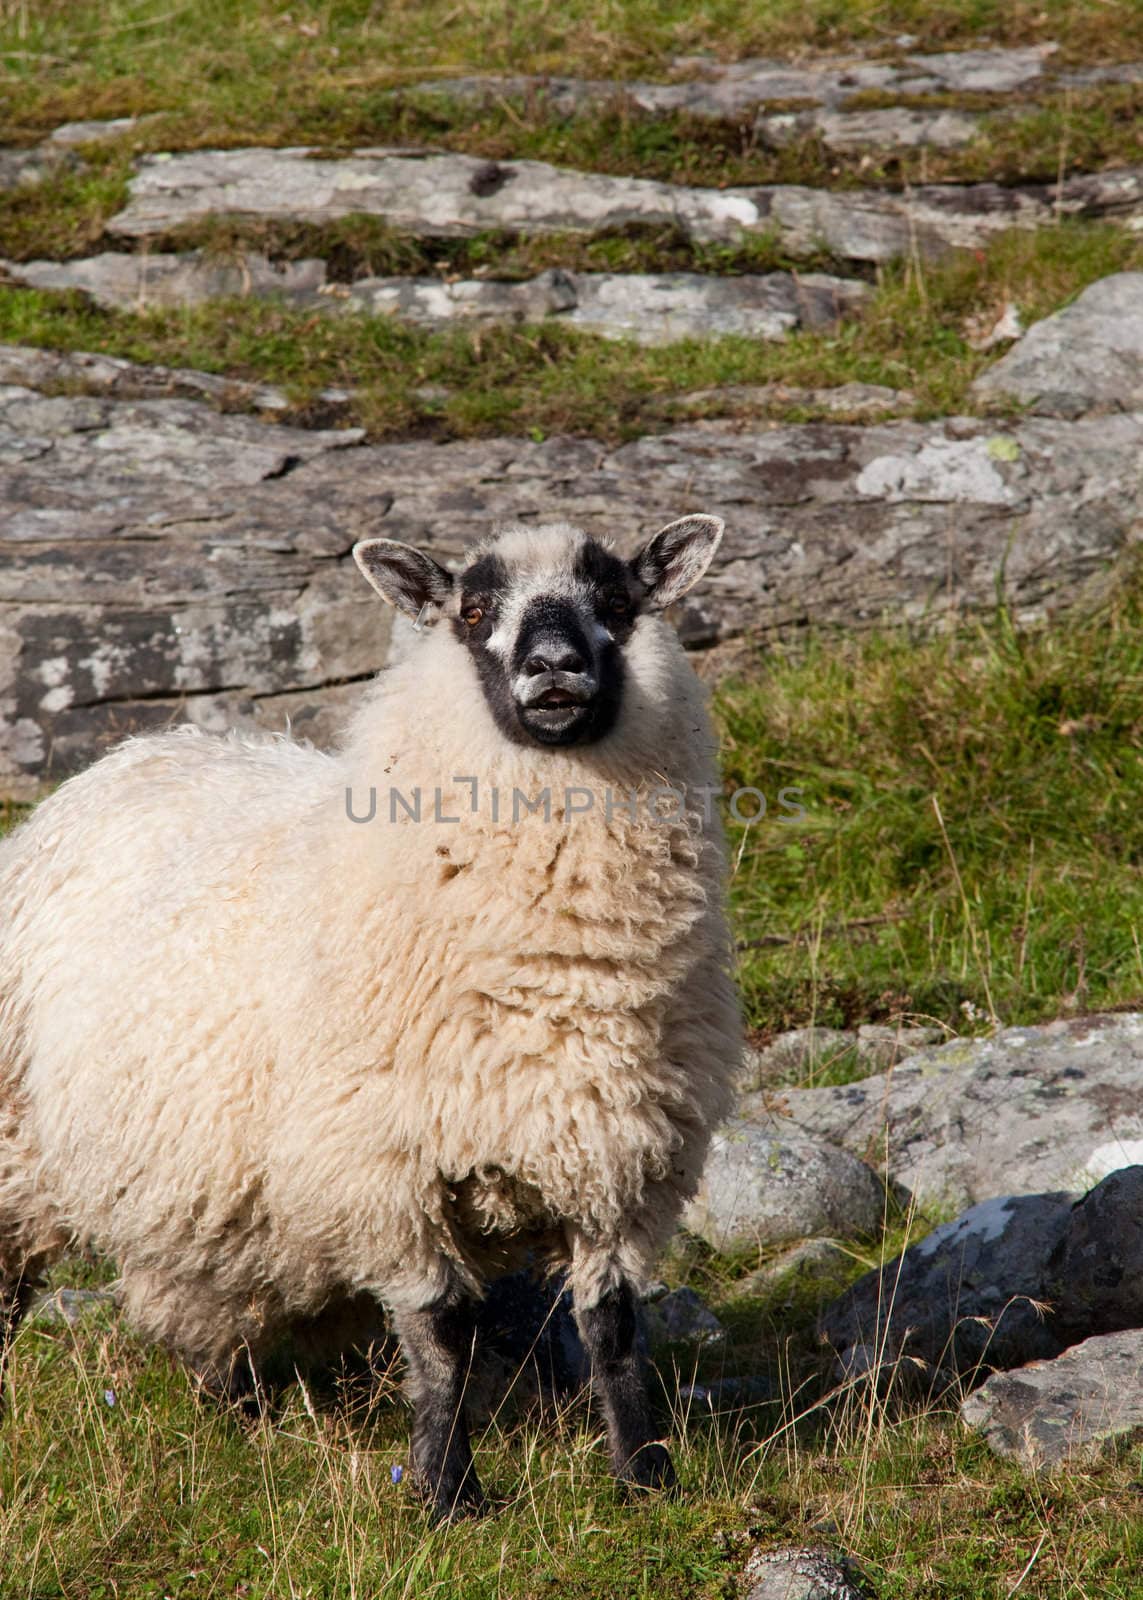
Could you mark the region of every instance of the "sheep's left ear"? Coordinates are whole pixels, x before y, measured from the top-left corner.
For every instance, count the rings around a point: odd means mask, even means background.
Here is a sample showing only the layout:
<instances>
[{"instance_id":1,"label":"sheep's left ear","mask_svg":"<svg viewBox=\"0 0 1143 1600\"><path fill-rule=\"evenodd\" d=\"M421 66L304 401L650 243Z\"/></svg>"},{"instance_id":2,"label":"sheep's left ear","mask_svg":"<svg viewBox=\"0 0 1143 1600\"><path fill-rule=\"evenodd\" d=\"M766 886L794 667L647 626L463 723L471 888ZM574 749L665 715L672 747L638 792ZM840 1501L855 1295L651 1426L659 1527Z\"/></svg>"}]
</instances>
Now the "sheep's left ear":
<instances>
[{"instance_id":1,"label":"sheep's left ear","mask_svg":"<svg viewBox=\"0 0 1143 1600\"><path fill-rule=\"evenodd\" d=\"M453 589L454 577L423 552L400 542L384 539L371 539L358 542L353 549L353 556L361 572L386 601L416 619L426 605L444 607Z\"/></svg>"},{"instance_id":2,"label":"sheep's left ear","mask_svg":"<svg viewBox=\"0 0 1143 1600\"><path fill-rule=\"evenodd\" d=\"M709 515L692 515L671 523L658 532L633 558L629 565L634 578L643 586L648 603L654 608L665 608L692 587L705 573L718 547L725 525L722 519Z\"/></svg>"}]
</instances>

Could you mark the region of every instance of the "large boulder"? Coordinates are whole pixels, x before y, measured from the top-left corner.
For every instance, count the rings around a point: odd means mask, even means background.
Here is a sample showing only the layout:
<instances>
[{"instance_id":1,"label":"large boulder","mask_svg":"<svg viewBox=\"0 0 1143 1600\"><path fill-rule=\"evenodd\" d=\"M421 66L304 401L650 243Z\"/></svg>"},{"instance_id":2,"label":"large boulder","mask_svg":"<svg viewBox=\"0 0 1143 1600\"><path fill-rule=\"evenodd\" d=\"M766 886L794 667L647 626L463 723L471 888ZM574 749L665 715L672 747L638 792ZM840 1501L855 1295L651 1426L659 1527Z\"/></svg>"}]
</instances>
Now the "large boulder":
<instances>
[{"instance_id":1,"label":"large boulder","mask_svg":"<svg viewBox=\"0 0 1143 1600\"><path fill-rule=\"evenodd\" d=\"M921 1051L887 1073L842 1086L747 1095L740 1110L774 1133L795 1131L834 1143L885 1169L922 1202L959 1209L1002 1195L1085 1190L1112 1172L1143 1159L1143 1014L1127 1013L1071 1019L1034 1027L1002 1029L991 1038L959 1041Z\"/></svg>"},{"instance_id":2,"label":"large boulder","mask_svg":"<svg viewBox=\"0 0 1143 1600\"><path fill-rule=\"evenodd\" d=\"M708 584L679 607L680 636L693 648L816 625L863 626L994 605L999 573L1015 610L1037 612L1054 593L1074 597L1126 548L1143 494L1143 415L1070 423L1034 419L1016 424L997 446L993 427L973 421L777 427L695 424L616 446L576 437L364 444L355 430L312 431L219 411L195 392L229 403L226 381L87 357L0 347L0 696L0 796L31 798L128 734L187 720L209 728L287 726L325 745L389 651L391 615L353 574L350 548L369 533L425 544L446 564L495 523L525 517L567 518L627 545L693 506L724 514L729 524ZM281 396L247 389L241 398L274 411Z\"/></svg>"},{"instance_id":3,"label":"large boulder","mask_svg":"<svg viewBox=\"0 0 1143 1600\"><path fill-rule=\"evenodd\" d=\"M1053 1324L1066 1344L1092 1336L1143 1327L1143 1165L1135 1165L1112 1173L1079 1201L1069 1215L1068 1224L1049 1255L1041 1293L1053 1303Z\"/></svg>"},{"instance_id":4,"label":"large boulder","mask_svg":"<svg viewBox=\"0 0 1143 1600\"><path fill-rule=\"evenodd\" d=\"M1011 1196L983 1202L932 1233L879 1270L867 1274L822 1312L819 1322L820 1335L834 1350L843 1376L903 1377L913 1386L944 1388L955 1376L974 1380L994 1368L1005 1368L1057 1354L1065 1344L1036 1303L1051 1252L1068 1227L1074 1196L1062 1193Z\"/></svg>"},{"instance_id":5,"label":"large boulder","mask_svg":"<svg viewBox=\"0 0 1143 1600\"><path fill-rule=\"evenodd\" d=\"M802 1136L776 1136L748 1122L732 1119L715 1132L698 1193L684 1214L684 1225L720 1252L817 1236L849 1236L875 1233L883 1221L886 1199L883 1185L866 1164L828 1141Z\"/></svg>"},{"instance_id":6,"label":"large boulder","mask_svg":"<svg viewBox=\"0 0 1143 1600\"><path fill-rule=\"evenodd\" d=\"M1143 1328L1090 1338L1053 1360L1036 1362L1011 1372L996 1373L962 1403L961 1416L970 1427L982 1433L991 1449L1035 1471L1047 1470L1067 1462L1089 1463L1112 1441L1131 1439L1143 1428Z\"/></svg>"},{"instance_id":7,"label":"large boulder","mask_svg":"<svg viewBox=\"0 0 1143 1600\"><path fill-rule=\"evenodd\" d=\"M976 380L973 390L982 398L1009 397L1028 405L1039 414L1072 417L1095 410L1126 411L1143 408L1143 272L1123 272L1092 284L1071 305L1033 325L1005 356Z\"/></svg>"}]
</instances>

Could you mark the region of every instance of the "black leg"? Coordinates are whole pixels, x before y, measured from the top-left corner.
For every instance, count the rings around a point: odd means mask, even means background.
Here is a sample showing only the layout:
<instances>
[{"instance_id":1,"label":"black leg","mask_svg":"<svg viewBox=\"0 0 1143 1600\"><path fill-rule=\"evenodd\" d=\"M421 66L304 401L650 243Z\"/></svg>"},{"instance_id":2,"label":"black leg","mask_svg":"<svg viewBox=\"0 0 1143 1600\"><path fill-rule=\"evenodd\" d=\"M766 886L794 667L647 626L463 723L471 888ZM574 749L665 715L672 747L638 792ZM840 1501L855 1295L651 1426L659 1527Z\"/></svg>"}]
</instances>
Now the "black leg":
<instances>
[{"instance_id":1,"label":"black leg","mask_svg":"<svg viewBox=\"0 0 1143 1600\"><path fill-rule=\"evenodd\" d=\"M469 1297L455 1293L418 1312L400 1312L394 1318L409 1371L409 1388L414 1408L412 1459L413 1471L437 1518L443 1520L481 1514L488 1509L472 1460L464 1407L465 1390L473 1358L476 1327L476 1305Z\"/></svg>"},{"instance_id":2,"label":"black leg","mask_svg":"<svg viewBox=\"0 0 1143 1600\"><path fill-rule=\"evenodd\" d=\"M645 1377L637 1345L637 1317L635 1297L628 1284L609 1290L593 1307L577 1311L577 1321L592 1367L593 1390L603 1408L613 1469L619 1481L639 1489L673 1488L677 1480L666 1448L656 1441Z\"/></svg>"},{"instance_id":3,"label":"black leg","mask_svg":"<svg viewBox=\"0 0 1143 1600\"><path fill-rule=\"evenodd\" d=\"M0 1416L4 1409L4 1384L7 1362L12 1341L19 1325L29 1306L35 1286L31 1276L21 1271L14 1279L0 1279Z\"/></svg>"}]
</instances>

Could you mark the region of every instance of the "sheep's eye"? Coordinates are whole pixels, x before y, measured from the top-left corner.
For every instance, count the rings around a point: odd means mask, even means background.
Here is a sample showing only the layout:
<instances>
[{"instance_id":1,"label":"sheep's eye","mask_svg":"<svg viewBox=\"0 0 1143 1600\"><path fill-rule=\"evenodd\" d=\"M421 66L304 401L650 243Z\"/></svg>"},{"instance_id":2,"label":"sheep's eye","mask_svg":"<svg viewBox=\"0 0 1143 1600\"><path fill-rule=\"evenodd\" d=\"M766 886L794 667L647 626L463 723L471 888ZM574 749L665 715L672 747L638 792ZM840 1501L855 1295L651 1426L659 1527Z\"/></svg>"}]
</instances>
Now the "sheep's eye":
<instances>
[{"instance_id":1,"label":"sheep's eye","mask_svg":"<svg viewBox=\"0 0 1143 1600\"><path fill-rule=\"evenodd\" d=\"M618 618L626 617L630 609L630 604L626 596L616 595L610 598L608 602L608 609L611 615Z\"/></svg>"},{"instance_id":2,"label":"sheep's eye","mask_svg":"<svg viewBox=\"0 0 1143 1600\"><path fill-rule=\"evenodd\" d=\"M477 606L469 607L464 613L463 617L466 624L471 627L475 627L482 621L484 614L483 609Z\"/></svg>"}]
</instances>

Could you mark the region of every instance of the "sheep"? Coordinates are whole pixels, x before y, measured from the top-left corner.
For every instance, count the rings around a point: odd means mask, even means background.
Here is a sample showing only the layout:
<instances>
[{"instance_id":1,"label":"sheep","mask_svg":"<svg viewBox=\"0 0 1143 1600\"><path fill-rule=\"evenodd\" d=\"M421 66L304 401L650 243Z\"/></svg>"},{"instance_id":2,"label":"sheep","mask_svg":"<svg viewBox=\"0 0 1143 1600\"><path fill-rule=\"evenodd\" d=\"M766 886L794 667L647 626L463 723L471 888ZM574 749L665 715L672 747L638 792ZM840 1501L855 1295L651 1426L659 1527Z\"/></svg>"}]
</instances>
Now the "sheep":
<instances>
[{"instance_id":1,"label":"sheep","mask_svg":"<svg viewBox=\"0 0 1143 1600\"><path fill-rule=\"evenodd\" d=\"M716 747L702 688L662 611L702 577L723 533L720 519L694 515L666 526L628 560L568 524L508 528L473 549L455 578L425 552L382 538L355 545L356 565L385 600L418 622L405 661L380 674L332 755L281 737L213 736L188 728L128 740L50 796L0 847L0 1305L6 1347L42 1271L64 1247L81 1241L117 1259L121 1304L139 1330L184 1358L203 1387L236 1397L275 1344L318 1314L374 1303L387 1311L402 1343L413 1407L412 1473L439 1519L484 1509L464 1420L464 1391L481 1288L528 1256L566 1271L617 1478L634 1489L672 1486L675 1472L654 1427L637 1342L637 1292L698 1182L712 1127L727 1113L742 1040L724 912L724 855L714 808Z\"/></svg>"}]
</instances>

